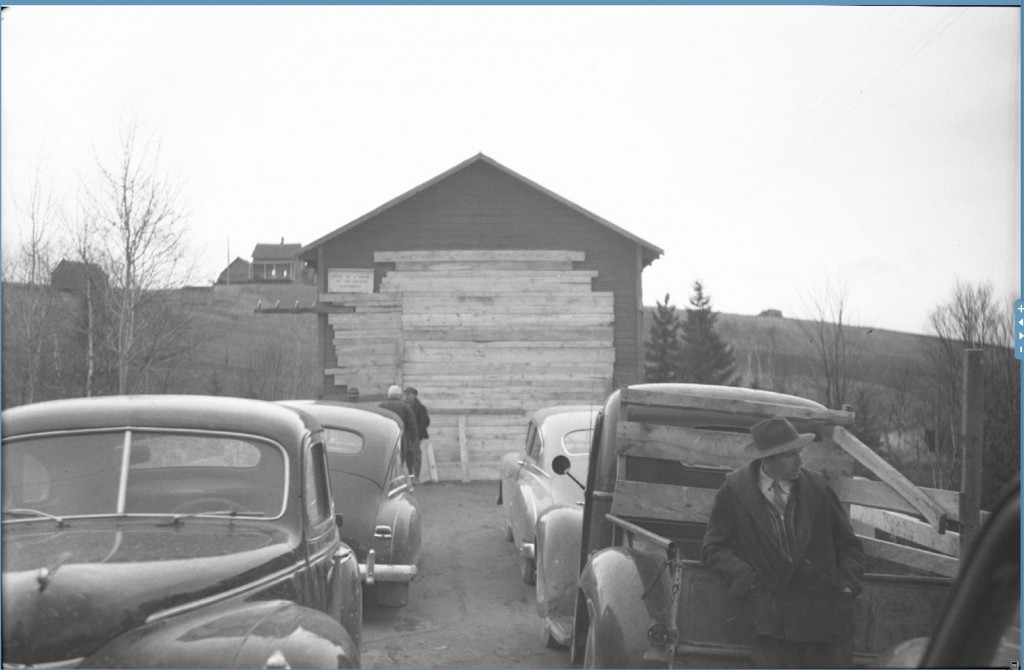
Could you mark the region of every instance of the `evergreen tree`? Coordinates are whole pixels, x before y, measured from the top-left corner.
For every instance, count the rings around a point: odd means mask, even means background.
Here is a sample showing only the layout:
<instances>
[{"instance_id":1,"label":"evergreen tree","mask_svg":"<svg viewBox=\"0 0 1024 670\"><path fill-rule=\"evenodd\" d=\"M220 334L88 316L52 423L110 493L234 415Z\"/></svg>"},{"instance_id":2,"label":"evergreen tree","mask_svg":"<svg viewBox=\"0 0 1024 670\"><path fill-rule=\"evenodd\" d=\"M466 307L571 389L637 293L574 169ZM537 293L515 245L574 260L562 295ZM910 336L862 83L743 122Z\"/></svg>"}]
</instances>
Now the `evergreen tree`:
<instances>
[{"instance_id":1,"label":"evergreen tree","mask_svg":"<svg viewBox=\"0 0 1024 670\"><path fill-rule=\"evenodd\" d=\"M733 349L722 340L715 330L718 314L712 310L710 296L705 295L700 281L696 281L693 286L694 292L689 301L691 306L686 309L686 320L681 324L682 350L682 364L683 382L735 386L739 381Z\"/></svg>"},{"instance_id":2,"label":"evergreen tree","mask_svg":"<svg viewBox=\"0 0 1024 670\"><path fill-rule=\"evenodd\" d=\"M645 349L645 382L665 382L680 381L681 354L680 323L678 314L674 305L670 305L670 295L666 293L664 303L658 302L650 331L650 338Z\"/></svg>"}]
</instances>

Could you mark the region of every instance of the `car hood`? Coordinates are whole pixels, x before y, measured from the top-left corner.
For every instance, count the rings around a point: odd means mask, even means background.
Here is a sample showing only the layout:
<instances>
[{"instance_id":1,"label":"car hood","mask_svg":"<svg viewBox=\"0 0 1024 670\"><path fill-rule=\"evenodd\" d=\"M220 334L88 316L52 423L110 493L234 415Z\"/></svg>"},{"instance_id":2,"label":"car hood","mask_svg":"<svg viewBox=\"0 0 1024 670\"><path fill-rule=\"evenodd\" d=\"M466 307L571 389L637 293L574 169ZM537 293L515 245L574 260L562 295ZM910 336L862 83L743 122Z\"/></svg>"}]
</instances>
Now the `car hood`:
<instances>
[{"instance_id":1,"label":"car hood","mask_svg":"<svg viewBox=\"0 0 1024 670\"><path fill-rule=\"evenodd\" d=\"M102 528L88 527L98 521L72 521L72 528L44 529L42 521L3 530L3 660L23 664L43 663L88 656L120 634L139 626L152 614L224 592L291 565L294 559L288 534L278 529L220 520L189 519L172 528L156 526L157 522L127 522L112 530L109 521Z\"/></svg>"}]
</instances>

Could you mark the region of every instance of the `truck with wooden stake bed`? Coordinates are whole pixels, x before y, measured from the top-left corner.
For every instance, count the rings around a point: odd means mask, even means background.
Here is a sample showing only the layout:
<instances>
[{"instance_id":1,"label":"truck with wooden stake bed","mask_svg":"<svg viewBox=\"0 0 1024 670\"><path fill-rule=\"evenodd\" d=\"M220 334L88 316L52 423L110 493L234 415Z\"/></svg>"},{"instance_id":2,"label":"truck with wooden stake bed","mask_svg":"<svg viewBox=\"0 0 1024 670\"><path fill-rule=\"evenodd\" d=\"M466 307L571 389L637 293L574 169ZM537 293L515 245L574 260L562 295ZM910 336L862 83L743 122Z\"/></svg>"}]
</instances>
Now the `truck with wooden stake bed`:
<instances>
[{"instance_id":1,"label":"truck with wooden stake bed","mask_svg":"<svg viewBox=\"0 0 1024 670\"><path fill-rule=\"evenodd\" d=\"M751 648L754 637L750 608L728 592L725 582L701 560L700 552L714 496L729 472L751 461L744 453L753 424L776 415L784 416L802 433L814 433L814 441L802 450L803 467L821 474L848 510L867 559L862 592L854 602L854 663L869 666L879 655L904 640L928 635L949 592L959 564L959 536L949 528L959 517L957 493L915 486L850 432L855 413L830 409L807 399L768 391L690 384L641 384L618 389L609 396L595 425L582 507L564 506L552 509L537 521L538 547L548 544L537 566L537 600L545 644L570 646L571 662L588 667L744 667L752 665ZM567 463L559 463L558 470L565 475Z\"/></svg>"}]
</instances>

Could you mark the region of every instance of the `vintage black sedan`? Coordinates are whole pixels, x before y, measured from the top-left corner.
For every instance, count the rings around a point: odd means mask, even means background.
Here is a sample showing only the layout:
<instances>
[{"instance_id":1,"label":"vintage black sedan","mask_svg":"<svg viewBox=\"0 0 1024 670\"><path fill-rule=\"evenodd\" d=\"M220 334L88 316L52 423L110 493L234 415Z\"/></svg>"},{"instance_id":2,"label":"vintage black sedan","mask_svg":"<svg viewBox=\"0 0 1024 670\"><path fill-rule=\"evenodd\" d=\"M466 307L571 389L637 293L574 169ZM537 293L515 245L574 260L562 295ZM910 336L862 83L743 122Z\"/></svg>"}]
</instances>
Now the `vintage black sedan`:
<instances>
[{"instance_id":1,"label":"vintage black sedan","mask_svg":"<svg viewBox=\"0 0 1024 670\"><path fill-rule=\"evenodd\" d=\"M314 417L270 402L202 396L124 396L53 401L9 409L2 412L2 650L4 666L173 668L280 667L359 667L362 612L361 583L355 553L341 541L330 490L324 434Z\"/></svg>"},{"instance_id":2,"label":"vintage black sedan","mask_svg":"<svg viewBox=\"0 0 1024 670\"><path fill-rule=\"evenodd\" d=\"M326 435L327 455L335 506L344 515L345 523L341 531L343 541L354 549L359 560L367 595L380 605L395 607L407 605L410 582L416 577L421 547L421 515L409 478L401 461L400 447L402 427L400 418L390 411L373 406L338 402L293 400L282 403L312 414L323 427Z\"/></svg>"}]
</instances>

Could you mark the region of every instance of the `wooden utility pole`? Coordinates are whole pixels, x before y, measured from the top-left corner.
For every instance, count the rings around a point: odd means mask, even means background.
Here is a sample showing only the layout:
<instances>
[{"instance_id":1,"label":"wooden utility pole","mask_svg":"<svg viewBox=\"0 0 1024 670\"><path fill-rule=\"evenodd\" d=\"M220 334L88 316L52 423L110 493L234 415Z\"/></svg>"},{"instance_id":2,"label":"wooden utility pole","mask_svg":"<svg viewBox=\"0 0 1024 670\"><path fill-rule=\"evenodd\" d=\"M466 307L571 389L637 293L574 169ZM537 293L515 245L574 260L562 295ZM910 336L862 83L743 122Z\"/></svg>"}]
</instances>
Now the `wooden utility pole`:
<instances>
[{"instance_id":1,"label":"wooden utility pole","mask_svg":"<svg viewBox=\"0 0 1024 670\"><path fill-rule=\"evenodd\" d=\"M961 546L960 555L961 561L965 560L972 549L980 528L980 506L982 481L984 402L983 376L981 368L983 351L979 349L966 349L963 368L962 425L963 438L962 479L959 507L961 525L960 542Z\"/></svg>"}]
</instances>

